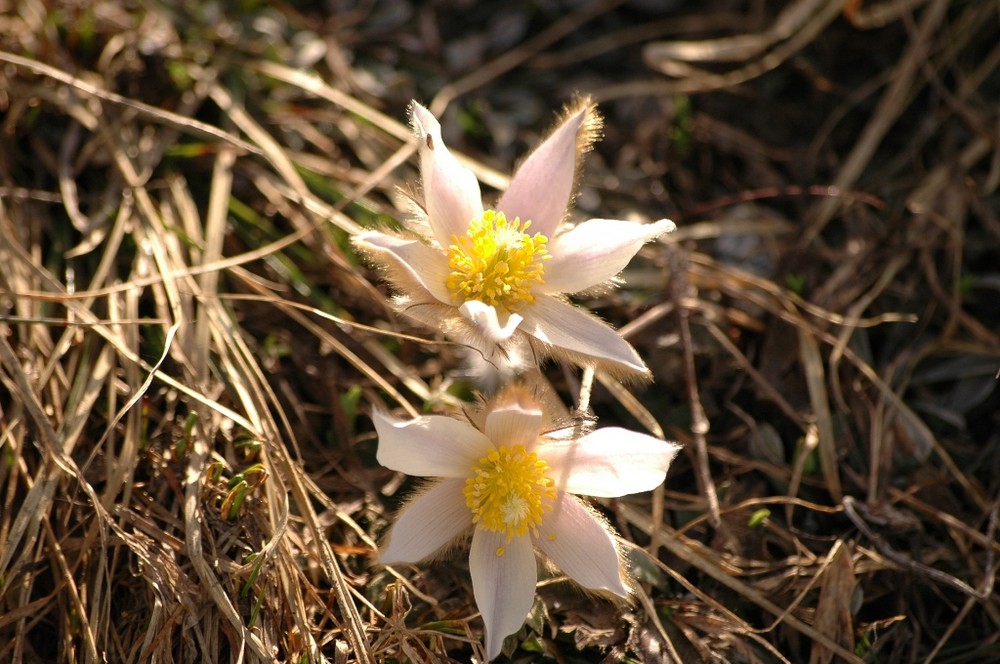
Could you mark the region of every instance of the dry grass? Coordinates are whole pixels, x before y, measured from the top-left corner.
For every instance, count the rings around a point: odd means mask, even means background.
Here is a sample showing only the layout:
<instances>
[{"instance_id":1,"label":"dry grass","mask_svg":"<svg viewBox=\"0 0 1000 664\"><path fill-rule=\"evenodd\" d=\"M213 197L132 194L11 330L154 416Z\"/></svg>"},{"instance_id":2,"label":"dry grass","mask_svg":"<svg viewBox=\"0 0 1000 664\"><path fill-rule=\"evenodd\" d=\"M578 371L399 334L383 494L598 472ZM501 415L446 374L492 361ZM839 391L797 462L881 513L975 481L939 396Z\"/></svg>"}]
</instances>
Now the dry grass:
<instances>
[{"instance_id":1,"label":"dry grass","mask_svg":"<svg viewBox=\"0 0 1000 664\"><path fill-rule=\"evenodd\" d=\"M557 577L544 580L515 657L561 661L974 662L999 656L1000 611L994 595L1000 479L996 376L1000 355L997 97L1000 93L997 4L951 0L889 0L880 3L799 1L778 14L708 2L701 14L655 17L611 0L548 16L542 2L468 11L459 22L446 6L364 2L327 15L246 3L217 15L215 4L47 3L0 5L0 101L4 110L0 161L0 662L465 661L483 651L465 562L391 570L373 565L376 542L411 483L377 466L367 410L374 404L412 414L453 409L471 389L460 373L461 350L393 317L378 277L360 265L347 240L359 227L396 222L406 212L398 192L417 177L403 106L412 95L431 102L483 181L502 189L513 157L574 89L606 99L607 137L590 162L579 205L600 216L673 214L681 230L644 252L627 273L627 290L589 303L626 332L654 371L657 388L632 392L598 375L589 401L601 419L681 440L688 448L663 489L602 505L621 533L641 588L632 606L593 604ZM570 405L590 380L550 367L549 378Z\"/></svg>"}]
</instances>

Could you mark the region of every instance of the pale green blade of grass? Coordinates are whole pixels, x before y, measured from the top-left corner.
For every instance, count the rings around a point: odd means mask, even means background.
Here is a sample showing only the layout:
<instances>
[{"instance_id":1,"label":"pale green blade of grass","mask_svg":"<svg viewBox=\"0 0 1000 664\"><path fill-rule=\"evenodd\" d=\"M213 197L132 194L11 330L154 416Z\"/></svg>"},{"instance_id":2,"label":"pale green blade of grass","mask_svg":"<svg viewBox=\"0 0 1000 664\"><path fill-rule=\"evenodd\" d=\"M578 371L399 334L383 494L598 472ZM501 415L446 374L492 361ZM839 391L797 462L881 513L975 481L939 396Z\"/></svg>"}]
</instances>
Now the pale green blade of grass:
<instances>
[{"instance_id":1,"label":"pale green blade of grass","mask_svg":"<svg viewBox=\"0 0 1000 664\"><path fill-rule=\"evenodd\" d=\"M829 396L826 387L824 365L815 338L805 330L799 328L799 348L802 365L817 430L817 446L820 462L820 467L828 489L834 500L839 503L843 496L843 492L838 469L838 459L836 439L834 438L831 414L829 406Z\"/></svg>"}]
</instances>

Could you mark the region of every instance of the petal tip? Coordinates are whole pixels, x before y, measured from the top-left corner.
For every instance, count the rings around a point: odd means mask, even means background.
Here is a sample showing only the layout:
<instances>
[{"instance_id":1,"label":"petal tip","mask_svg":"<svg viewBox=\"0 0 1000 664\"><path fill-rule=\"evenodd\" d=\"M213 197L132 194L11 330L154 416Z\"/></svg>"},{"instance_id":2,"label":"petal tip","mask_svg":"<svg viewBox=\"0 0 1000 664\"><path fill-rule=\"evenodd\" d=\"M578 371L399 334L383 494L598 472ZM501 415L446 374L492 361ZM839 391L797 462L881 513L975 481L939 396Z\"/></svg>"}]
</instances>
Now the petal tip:
<instances>
[{"instance_id":1,"label":"petal tip","mask_svg":"<svg viewBox=\"0 0 1000 664\"><path fill-rule=\"evenodd\" d=\"M408 114L413 128L422 136L426 134L433 129L433 126L438 124L437 120L429 110L418 102L413 99L408 106Z\"/></svg>"},{"instance_id":2,"label":"petal tip","mask_svg":"<svg viewBox=\"0 0 1000 664\"><path fill-rule=\"evenodd\" d=\"M621 579L622 573L620 572L615 584L610 584L606 587L599 589L603 591L611 594L618 598L625 599L629 597L630 593L630 587Z\"/></svg>"},{"instance_id":3,"label":"petal tip","mask_svg":"<svg viewBox=\"0 0 1000 664\"><path fill-rule=\"evenodd\" d=\"M676 231L677 227L675 223L672 220L664 218L657 221L651 224L656 231L656 235L653 236L654 238L662 234Z\"/></svg>"}]
</instances>

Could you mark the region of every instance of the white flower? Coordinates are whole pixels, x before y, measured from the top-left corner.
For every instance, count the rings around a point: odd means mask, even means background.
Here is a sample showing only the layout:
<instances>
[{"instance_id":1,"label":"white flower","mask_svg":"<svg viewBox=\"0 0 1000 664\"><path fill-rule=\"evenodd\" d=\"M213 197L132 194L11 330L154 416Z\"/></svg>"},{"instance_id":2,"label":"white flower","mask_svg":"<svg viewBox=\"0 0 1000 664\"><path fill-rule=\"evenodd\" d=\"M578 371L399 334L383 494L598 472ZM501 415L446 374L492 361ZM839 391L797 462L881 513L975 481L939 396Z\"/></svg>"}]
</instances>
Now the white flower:
<instances>
[{"instance_id":1,"label":"white flower","mask_svg":"<svg viewBox=\"0 0 1000 664\"><path fill-rule=\"evenodd\" d=\"M568 229L563 223L574 192L579 158L589 148L600 129L600 119L591 101L582 100L568 112L552 134L523 162L493 209L484 209L478 183L473 173L462 165L443 143L440 124L426 108L413 102L410 117L418 139L426 223L415 223L418 238L368 230L356 237L356 244L389 269L389 276L400 292L399 307L408 315L480 350L489 361L499 352L505 359L555 355L580 365L597 365L622 375L648 375L648 369L634 349L609 326L567 300L566 296L609 285L644 244L675 227L668 219L647 225L623 220L591 219Z\"/></svg>"},{"instance_id":2,"label":"white flower","mask_svg":"<svg viewBox=\"0 0 1000 664\"><path fill-rule=\"evenodd\" d=\"M437 478L438 482L412 500L400 513L381 552L381 563L417 562L430 557L473 528L469 564L475 599L486 626L485 647L490 660L499 654L504 637L520 629L532 605L537 577L535 547L574 581L588 589L625 597L628 591L614 537L605 521L571 493L599 497L614 497L650 490L661 484L679 446L620 428L598 429L575 439L546 433L547 420L536 401L520 388L507 389L490 410L472 416L482 420L478 428L468 421L442 416L426 416L402 422L377 411L373 417L379 440L377 458L381 465L409 475Z\"/></svg>"}]
</instances>

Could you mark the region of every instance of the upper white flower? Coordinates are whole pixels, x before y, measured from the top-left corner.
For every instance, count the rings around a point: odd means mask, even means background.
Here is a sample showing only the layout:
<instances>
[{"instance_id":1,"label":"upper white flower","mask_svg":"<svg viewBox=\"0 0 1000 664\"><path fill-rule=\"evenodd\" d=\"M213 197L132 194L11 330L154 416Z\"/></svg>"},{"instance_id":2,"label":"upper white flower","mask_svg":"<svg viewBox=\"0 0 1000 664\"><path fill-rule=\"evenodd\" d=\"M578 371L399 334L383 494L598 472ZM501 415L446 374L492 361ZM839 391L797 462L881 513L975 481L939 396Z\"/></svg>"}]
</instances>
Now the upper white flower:
<instances>
[{"instance_id":1,"label":"upper white flower","mask_svg":"<svg viewBox=\"0 0 1000 664\"><path fill-rule=\"evenodd\" d=\"M474 527L469 562L475 598L486 627L486 651L490 660L499 654L504 637L520 629L531 607L537 579L535 547L579 585L623 597L628 594L615 541L605 521L571 493L600 497L615 497L653 489L663 482L667 469L679 449L678 445L619 428L601 428L575 439L545 434L545 416L532 399L521 396L488 410L480 429L468 421L442 416L426 416L402 422L377 411L373 417L379 441L376 459L385 467L411 475L437 478L441 480L410 502L399 515L380 557L382 563L420 562Z\"/></svg>"},{"instance_id":2,"label":"upper white flower","mask_svg":"<svg viewBox=\"0 0 1000 664\"><path fill-rule=\"evenodd\" d=\"M493 209L484 209L477 179L448 149L441 138L441 125L427 109L413 102L410 119L418 138L426 224L424 236L417 239L370 230L356 237L357 245L388 265L401 294L405 313L481 349L489 360L498 348L506 355L556 355L582 365L601 365L619 373L647 375L647 368L635 350L604 322L568 302L565 296L609 284L646 242L675 227L668 219L647 225L623 220L591 219L568 229L563 223L574 192L579 158L590 146L600 127L600 120L590 100L583 100L570 110L548 139L528 156Z\"/></svg>"}]
</instances>

